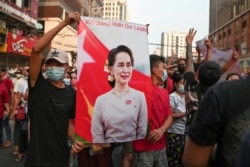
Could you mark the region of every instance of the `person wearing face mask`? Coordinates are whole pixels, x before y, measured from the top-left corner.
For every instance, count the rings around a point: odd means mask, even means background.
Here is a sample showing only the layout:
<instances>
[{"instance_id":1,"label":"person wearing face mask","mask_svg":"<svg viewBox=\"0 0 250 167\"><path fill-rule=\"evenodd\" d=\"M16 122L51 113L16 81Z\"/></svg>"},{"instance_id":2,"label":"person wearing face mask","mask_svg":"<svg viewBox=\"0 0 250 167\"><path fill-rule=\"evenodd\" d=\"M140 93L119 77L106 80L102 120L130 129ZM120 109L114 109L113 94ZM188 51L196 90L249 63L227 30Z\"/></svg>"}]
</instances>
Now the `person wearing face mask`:
<instances>
[{"instance_id":1,"label":"person wearing face mask","mask_svg":"<svg viewBox=\"0 0 250 167\"><path fill-rule=\"evenodd\" d=\"M28 67L25 66L22 71L22 75L23 77L18 80L17 81L14 88L13 108L12 117L15 121L14 132L14 143L15 147L14 148L13 155L16 155L16 161L19 162L23 159L24 155L24 151L26 150L27 140L28 135L27 132L27 128L23 128L23 125L27 123L27 121L26 119L22 120L17 119L16 117L18 113L18 109L21 107L25 108L25 112L27 115L27 101L23 98L27 90L28 86L28 80L27 82L29 71Z\"/></svg>"},{"instance_id":2,"label":"person wearing face mask","mask_svg":"<svg viewBox=\"0 0 250 167\"><path fill-rule=\"evenodd\" d=\"M28 86L27 78L28 74L28 72L24 67L24 70L19 69L16 71L16 75L17 79L14 85L14 90L12 107L13 111L11 117L15 122L14 129L13 141L14 143L14 149L12 153L15 156L19 156L20 152L19 153L20 139L20 128L22 121L22 120L15 119L18 112L18 108L26 106L27 103L23 100L23 95L26 90ZM16 158L20 161L21 160L23 156L22 155L18 158Z\"/></svg>"},{"instance_id":3,"label":"person wearing face mask","mask_svg":"<svg viewBox=\"0 0 250 167\"><path fill-rule=\"evenodd\" d=\"M43 61L43 56L42 54L45 49L51 42L51 41L62 29L70 24L78 23L80 19L79 13L73 12L68 14L66 18L56 26L43 35L33 46L30 60L29 73L30 71L29 86L28 113L30 121L30 139L28 145L27 156L25 166L59 166L64 167L69 166L70 153L80 152L83 148L83 144L74 138L74 125L75 111L76 93L73 88L64 84L63 79L69 65L68 66L69 61L66 52L58 49L52 49L47 55L47 57L44 62L45 64L47 79L44 79L41 68ZM73 144L69 146L68 141L68 137L72 140Z\"/></svg>"},{"instance_id":4,"label":"person wearing face mask","mask_svg":"<svg viewBox=\"0 0 250 167\"><path fill-rule=\"evenodd\" d=\"M165 133L171 126L173 121L172 114L169 102L169 95L167 90L162 87L164 81L166 77L164 64L164 57L152 54L154 55L150 55L151 80L152 82L152 95L151 99L152 103L151 111L149 111L151 114L150 121L148 126L149 133L145 139L133 141L134 154L133 163L135 167L164 167L168 166L166 151L166 137Z\"/></svg>"},{"instance_id":5,"label":"person wearing face mask","mask_svg":"<svg viewBox=\"0 0 250 167\"><path fill-rule=\"evenodd\" d=\"M178 71L182 74L184 74L185 70L186 62L186 60L182 58L179 58L177 62L178 67L177 65L177 67Z\"/></svg>"},{"instance_id":6,"label":"person wearing face mask","mask_svg":"<svg viewBox=\"0 0 250 167\"><path fill-rule=\"evenodd\" d=\"M64 76L64 77L63 81L65 85L71 85L71 82L70 73L66 72Z\"/></svg>"},{"instance_id":7,"label":"person wearing face mask","mask_svg":"<svg viewBox=\"0 0 250 167\"><path fill-rule=\"evenodd\" d=\"M170 129L168 130L167 135L167 139L168 143L167 147L168 167L173 167L177 166L179 167L183 166L182 163L182 158L181 158L183 153L185 141L185 134L186 114L186 107L185 98L184 81L183 74L178 73L180 72L175 72L173 75L173 79L174 89L173 93L170 94L170 104L173 114L174 121Z\"/></svg>"}]
</instances>

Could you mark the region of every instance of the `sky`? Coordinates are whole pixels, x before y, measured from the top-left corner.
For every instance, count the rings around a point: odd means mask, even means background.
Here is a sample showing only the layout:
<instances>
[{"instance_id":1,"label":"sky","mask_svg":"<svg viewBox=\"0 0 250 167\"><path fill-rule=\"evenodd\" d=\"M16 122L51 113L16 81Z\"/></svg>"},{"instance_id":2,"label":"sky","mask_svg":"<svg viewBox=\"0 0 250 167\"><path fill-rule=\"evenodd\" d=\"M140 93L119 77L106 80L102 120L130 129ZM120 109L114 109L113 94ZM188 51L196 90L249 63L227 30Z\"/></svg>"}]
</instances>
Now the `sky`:
<instances>
[{"instance_id":1,"label":"sky","mask_svg":"<svg viewBox=\"0 0 250 167\"><path fill-rule=\"evenodd\" d=\"M188 32L190 28L195 28L197 31L194 42L203 38L208 35L209 23L209 0L127 0L127 4L129 15L129 21L132 22L142 24L150 24L149 29L148 42L151 43L160 44L161 38L161 32ZM151 54L156 47L157 49L157 45L149 45L149 51Z\"/></svg>"}]
</instances>

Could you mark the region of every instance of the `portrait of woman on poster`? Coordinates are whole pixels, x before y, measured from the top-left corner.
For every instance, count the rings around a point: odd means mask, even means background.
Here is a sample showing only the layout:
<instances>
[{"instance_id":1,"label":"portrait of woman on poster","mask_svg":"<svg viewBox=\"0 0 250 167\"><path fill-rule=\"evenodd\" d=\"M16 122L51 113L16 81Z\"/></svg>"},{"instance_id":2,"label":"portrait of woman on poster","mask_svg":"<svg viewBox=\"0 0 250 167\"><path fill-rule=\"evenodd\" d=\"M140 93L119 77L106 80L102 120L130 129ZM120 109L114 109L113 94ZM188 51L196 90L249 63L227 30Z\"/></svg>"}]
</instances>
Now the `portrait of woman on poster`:
<instances>
[{"instance_id":1,"label":"portrait of woman on poster","mask_svg":"<svg viewBox=\"0 0 250 167\"><path fill-rule=\"evenodd\" d=\"M97 97L94 107L91 126L91 130L93 141L93 143L104 143L121 142L132 141L138 139L144 138L146 135L148 114L147 111L147 106L146 99L144 93L133 88L129 86L129 82L132 76L134 62L134 58L132 52L128 47L123 45L119 45L119 46L110 50L108 56L108 70L109 74L108 79L109 84L112 88L111 90Z\"/></svg>"}]
</instances>

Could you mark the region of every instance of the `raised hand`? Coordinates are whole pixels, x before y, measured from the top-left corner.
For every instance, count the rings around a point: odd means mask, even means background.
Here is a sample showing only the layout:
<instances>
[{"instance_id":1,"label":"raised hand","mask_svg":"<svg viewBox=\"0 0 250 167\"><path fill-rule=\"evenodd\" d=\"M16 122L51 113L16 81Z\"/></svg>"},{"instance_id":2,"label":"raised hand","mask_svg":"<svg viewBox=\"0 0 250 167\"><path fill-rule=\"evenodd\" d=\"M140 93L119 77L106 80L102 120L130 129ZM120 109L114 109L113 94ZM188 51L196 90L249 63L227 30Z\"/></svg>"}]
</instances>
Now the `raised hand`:
<instances>
[{"instance_id":1,"label":"raised hand","mask_svg":"<svg viewBox=\"0 0 250 167\"><path fill-rule=\"evenodd\" d=\"M232 56L232 60L237 61L239 59L239 55L237 51L234 50Z\"/></svg>"},{"instance_id":2,"label":"raised hand","mask_svg":"<svg viewBox=\"0 0 250 167\"><path fill-rule=\"evenodd\" d=\"M80 14L77 12L73 12L69 14L68 15L64 20L64 22L68 25L75 23L75 22L78 23L80 19Z\"/></svg>"},{"instance_id":3,"label":"raised hand","mask_svg":"<svg viewBox=\"0 0 250 167\"><path fill-rule=\"evenodd\" d=\"M204 41L204 43L207 49L211 49L212 47L212 45L211 40L207 39Z\"/></svg>"},{"instance_id":4,"label":"raised hand","mask_svg":"<svg viewBox=\"0 0 250 167\"><path fill-rule=\"evenodd\" d=\"M201 52L200 48L198 47L200 46L196 46L196 50L199 55Z\"/></svg>"},{"instance_id":5,"label":"raised hand","mask_svg":"<svg viewBox=\"0 0 250 167\"><path fill-rule=\"evenodd\" d=\"M192 44L194 37L195 36L197 31L193 28L192 28L190 29L189 30L189 31L186 37L186 43L188 44Z\"/></svg>"}]
</instances>

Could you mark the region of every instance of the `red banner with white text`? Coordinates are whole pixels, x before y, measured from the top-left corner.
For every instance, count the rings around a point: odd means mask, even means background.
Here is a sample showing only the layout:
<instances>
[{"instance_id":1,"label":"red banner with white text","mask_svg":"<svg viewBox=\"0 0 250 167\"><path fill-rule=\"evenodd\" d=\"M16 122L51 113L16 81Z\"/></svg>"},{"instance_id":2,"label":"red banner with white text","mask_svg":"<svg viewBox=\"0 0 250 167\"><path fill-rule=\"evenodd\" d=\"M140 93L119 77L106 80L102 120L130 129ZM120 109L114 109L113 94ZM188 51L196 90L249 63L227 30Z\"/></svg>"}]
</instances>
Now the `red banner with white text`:
<instances>
[{"instance_id":1,"label":"red banner with white text","mask_svg":"<svg viewBox=\"0 0 250 167\"><path fill-rule=\"evenodd\" d=\"M35 42L35 40L32 40L23 36L19 36L14 34L10 32L8 34L7 43L8 47L7 45L7 52L18 54L26 56L30 56L32 49L33 46Z\"/></svg>"}]
</instances>

